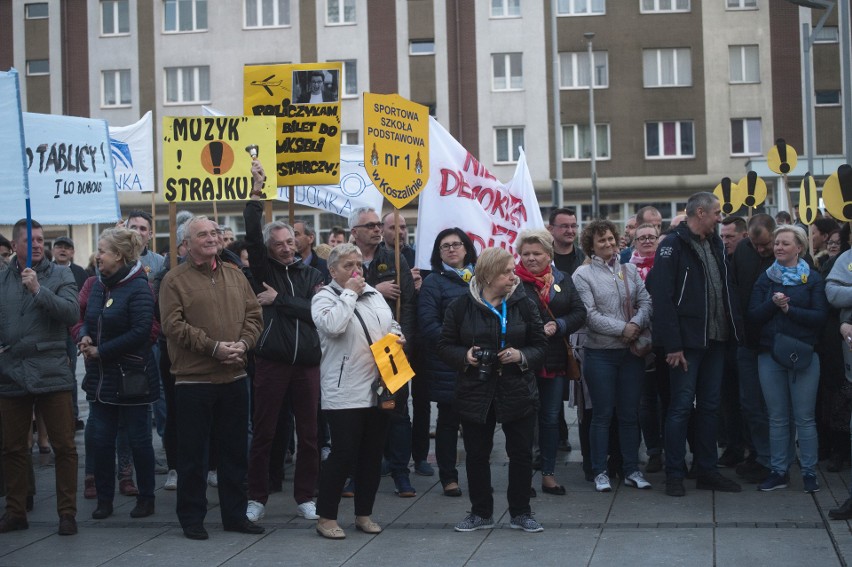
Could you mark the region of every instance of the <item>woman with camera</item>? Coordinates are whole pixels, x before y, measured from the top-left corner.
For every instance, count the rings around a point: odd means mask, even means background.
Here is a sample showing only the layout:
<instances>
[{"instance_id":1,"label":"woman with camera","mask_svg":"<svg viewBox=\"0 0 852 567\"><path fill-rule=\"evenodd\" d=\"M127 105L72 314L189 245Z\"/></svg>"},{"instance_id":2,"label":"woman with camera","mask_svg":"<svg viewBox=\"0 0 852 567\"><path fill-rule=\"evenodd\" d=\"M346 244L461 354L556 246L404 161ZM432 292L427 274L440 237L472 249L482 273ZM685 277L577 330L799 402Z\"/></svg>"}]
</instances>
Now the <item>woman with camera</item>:
<instances>
[{"instance_id":1,"label":"woman with camera","mask_svg":"<svg viewBox=\"0 0 852 567\"><path fill-rule=\"evenodd\" d=\"M100 235L96 257L99 273L98 279L92 286L79 336L78 348L85 358L86 370L83 386L90 404L87 432L92 442L97 507L92 514L93 519L104 519L112 514L115 489L116 438L120 419L125 423L136 470L138 488L137 503L129 515L135 519L154 514L154 479L155 463L148 406L159 397L159 378L154 366L151 335L155 304L146 273L139 259L143 244L138 232L122 228L109 228Z\"/></svg>"},{"instance_id":2,"label":"woman with camera","mask_svg":"<svg viewBox=\"0 0 852 567\"><path fill-rule=\"evenodd\" d=\"M583 229L580 239L582 248L589 258L573 275L574 283L587 311L587 336L584 346L584 378L592 401L593 415L590 427L591 456L595 487L598 492L610 492L611 488L606 462L609 449L609 434L613 413L617 415L619 440L623 463L624 485L647 490L652 486L638 469L638 451L640 440L638 421L638 409L645 368L644 355L638 349L642 331L650 326L651 300L635 263L619 264L615 224L607 220L593 220Z\"/></svg>"},{"instance_id":3,"label":"woman with camera","mask_svg":"<svg viewBox=\"0 0 852 567\"><path fill-rule=\"evenodd\" d=\"M818 445L815 411L821 361L813 352L827 317L828 309L824 279L802 259L807 249L807 237L802 229L792 225L782 225L774 230L774 253L776 260L758 279L753 288L747 316L753 323L762 325L758 363L759 378L769 417L770 475L757 487L764 492L788 487L789 479L789 466L796 456L789 454L792 438L797 436L800 453L800 464L805 492L812 493L819 490L815 469L818 459ZM795 433L790 430L789 413L791 406L796 428Z\"/></svg>"},{"instance_id":4,"label":"woman with camera","mask_svg":"<svg viewBox=\"0 0 852 567\"><path fill-rule=\"evenodd\" d=\"M423 280L418 299L418 317L420 348L420 371L428 380L431 401L437 402L438 412L435 437L435 454L444 496L459 498L462 494L458 481L458 472L456 467L459 421L459 417L452 406L457 373L437 356L438 345L447 306L456 298L467 293L476 260L476 253L473 243L464 231L456 227L443 230L437 236L432 250L431 263L432 272Z\"/></svg>"},{"instance_id":5,"label":"woman with camera","mask_svg":"<svg viewBox=\"0 0 852 567\"><path fill-rule=\"evenodd\" d=\"M370 345L390 333L401 335L401 330L385 300L377 290L365 282L361 251L354 244L342 244L332 250L327 260L332 281L317 292L312 300L312 317L319 333L322 355L320 368L321 406L330 429L332 449L321 470L316 510L319 517L316 528L317 534L330 539L344 539L345 533L337 521L339 503L346 478L353 470L356 489L354 498L355 528L369 534L379 534L383 528L370 519L380 480L381 462L389 420L390 412L378 408L375 388L379 375Z\"/></svg>"},{"instance_id":6,"label":"woman with camera","mask_svg":"<svg viewBox=\"0 0 852 567\"><path fill-rule=\"evenodd\" d=\"M548 344L544 364L537 372L537 385L540 399L539 422L539 446L541 455L542 491L549 494L562 495L566 493L565 488L558 484L554 474L559 436L558 418L566 385L569 360L567 350L572 348L567 338L585 324L586 310L569 276L551 265L553 254L553 236L546 230L531 230L521 232L517 242L521 263L516 266L515 272L521 280L526 293L537 304Z\"/></svg>"},{"instance_id":7,"label":"woman with camera","mask_svg":"<svg viewBox=\"0 0 852 567\"><path fill-rule=\"evenodd\" d=\"M515 274L512 254L501 248L486 248L478 259L468 293L459 297L446 310L438 351L444 362L457 371L454 406L462 424L464 444L467 457L467 476L471 513L454 527L456 531L466 532L493 527L493 500L489 459L491 453L496 422L501 422L509 460L509 480L507 496L511 518L510 527L538 533L544 529L533 517L529 504L532 473L532 441L538 403L535 371L544 361L548 341L536 306L519 287L521 281Z\"/></svg>"}]
</instances>

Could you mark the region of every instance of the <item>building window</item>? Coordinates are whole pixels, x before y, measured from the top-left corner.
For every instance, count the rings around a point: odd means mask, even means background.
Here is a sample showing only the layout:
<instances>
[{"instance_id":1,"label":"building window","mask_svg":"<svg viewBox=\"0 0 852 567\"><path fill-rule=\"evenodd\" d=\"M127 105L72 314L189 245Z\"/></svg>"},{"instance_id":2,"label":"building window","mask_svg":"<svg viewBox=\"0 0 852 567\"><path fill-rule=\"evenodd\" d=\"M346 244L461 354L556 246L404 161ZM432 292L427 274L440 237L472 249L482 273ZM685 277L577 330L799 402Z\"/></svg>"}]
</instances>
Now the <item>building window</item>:
<instances>
[{"instance_id":1,"label":"building window","mask_svg":"<svg viewBox=\"0 0 852 567\"><path fill-rule=\"evenodd\" d=\"M491 17L497 18L514 17L520 17L520 0L491 0Z\"/></svg>"},{"instance_id":2,"label":"building window","mask_svg":"<svg viewBox=\"0 0 852 567\"><path fill-rule=\"evenodd\" d=\"M840 98L841 94L841 90L817 90L815 93L815 104L818 106L837 106L841 104Z\"/></svg>"},{"instance_id":3,"label":"building window","mask_svg":"<svg viewBox=\"0 0 852 567\"><path fill-rule=\"evenodd\" d=\"M690 0L641 0L640 12L645 13L654 13L677 12L690 12Z\"/></svg>"},{"instance_id":4,"label":"building window","mask_svg":"<svg viewBox=\"0 0 852 567\"><path fill-rule=\"evenodd\" d=\"M568 161L588 161L591 157L591 137L588 125L565 125L563 128L563 160ZM610 159L610 130L608 124L596 124L596 159Z\"/></svg>"},{"instance_id":5,"label":"building window","mask_svg":"<svg viewBox=\"0 0 852 567\"><path fill-rule=\"evenodd\" d=\"M129 0L103 0L101 3L101 35L107 36L112 35L116 35L129 34L130 29L129 24Z\"/></svg>"},{"instance_id":6,"label":"building window","mask_svg":"<svg viewBox=\"0 0 852 567\"><path fill-rule=\"evenodd\" d=\"M761 133L761 119L731 119L731 155L758 155L762 154Z\"/></svg>"},{"instance_id":7,"label":"building window","mask_svg":"<svg viewBox=\"0 0 852 567\"><path fill-rule=\"evenodd\" d=\"M560 88L567 89L589 88L589 60L587 52L571 52L569 53L560 53ZM604 51L593 52L595 71L594 82L594 88L608 88L608 52Z\"/></svg>"},{"instance_id":8,"label":"building window","mask_svg":"<svg viewBox=\"0 0 852 567\"><path fill-rule=\"evenodd\" d=\"M726 7L730 10L753 9L757 9L757 0L727 0Z\"/></svg>"},{"instance_id":9,"label":"building window","mask_svg":"<svg viewBox=\"0 0 852 567\"><path fill-rule=\"evenodd\" d=\"M210 71L209 66L200 66L196 67L177 67L165 69L166 99L166 104L183 104L202 103L210 101Z\"/></svg>"},{"instance_id":10,"label":"building window","mask_svg":"<svg viewBox=\"0 0 852 567\"><path fill-rule=\"evenodd\" d=\"M37 60L30 60L26 61L26 72L27 76L33 76L48 75L50 71L49 68L49 59L39 59Z\"/></svg>"},{"instance_id":11,"label":"building window","mask_svg":"<svg viewBox=\"0 0 852 567\"><path fill-rule=\"evenodd\" d=\"M359 141L359 133L356 129L352 131L341 131L341 144L346 145L358 145Z\"/></svg>"},{"instance_id":12,"label":"building window","mask_svg":"<svg viewBox=\"0 0 852 567\"><path fill-rule=\"evenodd\" d=\"M326 20L328 25L354 24L356 21L356 0L327 0L327 16Z\"/></svg>"},{"instance_id":13,"label":"building window","mask_svg":"<svg viewBox=\"0 0 852 567\"><path fill-rule=\"evenodd\" d=\"M507 127L505 128L495 128L495 163L512 163L517 162L520 156L519 147L524 145L524 127Z\"/></svg>"},{"instance_id":14,"label":"building window","mask_svg":"<svg viewBox=\"0 0 852 567\"><path fill-rule=\"evenodd\" d=\"M691 50L687 48L670 48L668 49L649 49L643 50L643 70L644 84L645 88L660 87L678 87L691 86L692 82L691 73Z\"/></svg>"},{"instance_id":15,"label":"building window","mask_svg":"<svg viewBox=\"0 0 852 567\"><path fill-rule=\"evenodd\" d=\"M522 57L522 53L496 53L492 55L492 89L496 91L511 90L523 89L523 80Z\"/></svg>"},{"instance_id":16,"label":"building window","mask_svg":"<svg viewBox=\"0 0 852 567\"><path fill-rule=\"evenodd\" d=\"M695 157L693 123L690 121L671 121L669 122L646 122L646 158L678 158Z\"/></svg>"},{"instance_id":17,"label":"building window","mask_svg":"<svg viewBox=\"0 0 852 567\"><path fill-rule=\"evenodd\" d=\"M343 97L358 97L357 76L357 64L356 60L342 60L342 70L341 83L343 87L342 92Z\"/></svg>"},{"instance_id":18,"label":"building window","mask_svg":"<svg viewBox=\"0 0 852 567\"><path fill-rule=\"evenodd\" d=\"M25 19L45 19L49 17L49 7L47 2L41 2L37 3L31 3L25 4Z\"/></svg>"},{"instance_id":19,"label":"building window","mask_svg":"<svg viewBox=\"0 0 852 567\"><path fill-rule=\"evenodd\" d=\"M207 29L207 0L164 0L164 32L179 32L202 31Z\"/></svg>"},{"instance_id":20,"label":"building window","mask_svg":"<svg viewBox=\"0 0 852 567\"><path fill-rule=\"evenodd\" d=\"M426 39L424 40L414 40L410 41L409 50L409 54L413 56L420 55L433 55L435 52L435 44L434 39Z\"/></svg>"},{"instance_id":21,"label":"building window","mask_svg":"<svg viewBox=\"0 0 852 567\"><path fill-rule=\"evenodd\" d=\"M558 0L557 11L557 15L568 16L599 15L605 14L605 0Z\"/></svg>"},{"instance_id":22,"label":"building window","mask_svg":"<svg viewBox=\"0 0 852 567\"><path fill-rule=\"evenodd\" d=\"M131 105L131 74L129 69L123 70L111 70L102 72L102 106L107 107Z\"/></svg>"},{"instance_id":23,"label":"building window","mask_svg":"<svg viewBox=\"0 0 852 567\"><path fill-rule=\"evenodd\" d=\"M290 0L245 0L245 28L252 28L281 27L290 25Z\"/></svg>"},{"instance_id":24,"label":"building window","mask_svg":"<svg viewBox=\"0 0 852 567\"><path fill-rule=\"evenodd\" d=\"M814 43L839 43L839 28L836 26L824 26L819 32L813 36Z\"/></svg>"},{"instance_id":25,"label":"building window","mask_svg":"<svg viewBox=\"0 0 852 567\"><path fill-rule=\"evenodd\" d=\"M741 46L729 46L730 83L760 83L759 49L757 45L743 45Z\"/></svg>"}]
</instances>

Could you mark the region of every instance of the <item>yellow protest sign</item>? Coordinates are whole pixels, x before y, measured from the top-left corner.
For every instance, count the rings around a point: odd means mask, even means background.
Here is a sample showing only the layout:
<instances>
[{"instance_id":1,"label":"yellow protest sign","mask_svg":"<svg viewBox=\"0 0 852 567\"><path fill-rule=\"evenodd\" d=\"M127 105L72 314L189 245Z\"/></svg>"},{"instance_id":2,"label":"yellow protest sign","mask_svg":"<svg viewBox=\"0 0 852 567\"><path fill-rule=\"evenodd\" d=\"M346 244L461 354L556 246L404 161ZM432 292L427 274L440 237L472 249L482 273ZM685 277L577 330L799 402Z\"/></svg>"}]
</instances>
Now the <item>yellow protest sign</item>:
<instances>
[{"instance_id":1,"label":"yellow protest sign","mask_svg":"<svg viewBox=\"0 0 852 567\"><path fill-rule=\"evenodd\" d=\"M827 178L824 184L822 192L822 197L826 208L835 219L846 221L852 220L852 167L848 164L844 164L839 167L837 171Z\"/></svg>"},{"instance_id":2,"label":"yellow protest sign","mask_svg":"<svg viewBox=\"0 0 852 567\"><path fill-rule=\"evenodd\" d=\"M339 183L341 126L340 101L342 62L326 62L324 63L244 66L244 113L248 115L277 117L276 163L279 183L283 186L302 185L326 185Z\"/></svg>"},{"instance_id":3,"label":"yellow protest sign","mask_svg":"<svg viewBox=\"0 0 852 567\"><path fill-rule=\"evenodd\" d=\"M414 373L403 351L402 346L398 341L399 337L393 334L388 334L370 346L382 379L390 392L394 393L414 377Z\"/></svg>"},{"instance_id":4,"label":"yellow protest sign","mask_svg":"<svg viewBox=\"0 0 852 567\"><path fill-rule=\"evenodd\" d=\"M817 194L817 188L814 178L808 172L802 181L800 188L799 218L804 224L809 225L813 223L816 219L818 203Z\"/></svg>"},{"instance_id":5,"label":"yellow protest sign","mask_svg":"<svg viewBox=\"0 0 852 567\"><path fill-rule=\"evenodd\" d=\"M248 152L248 146L258 146L258 157L273 156L275 151L275 119L260 117L200 116L163 117L163 158L164 196L167 202L223 201L248 199L252 186L251 166L252 159ZM263 187L265 198L270 199L278 196L275 170L267 172L267 179Z\"/></svg>"},{"instance_id":6,"label":"yellow protest sign","mask_svg":"<svg viewBox=\"0 0 852 567\"><path fill-rule=\"evenodd\" d=\"M713 192L720 202L722 212L727 215L733 214L743 206L744 196L738 184L732 182L730 178L726 177L716 186Z\"/></svg>"},{"instance_id":7,"label":"yellow protest sign","mask_svg":"<svg viewBox=\"0 0 852 567\"><path fill-rule=\"evenodd\" d=\"M743 194L743 204L747 207L752 208L756 208L765 201L767 194L767 187L765 182L754 171L750 171L747 175L740 179L738 183L740 190Z\"/></svg>"},{"instance_id":8,"label":"yellow protest sign","mask_svg":"<svg viewBox=\"0 0 852 567\"><path fill-rule=\"evenodd\" d=\"M368 174L381 193L397 208L401 208L415 198L429 179L429 116L427 107L407 100L397 94L383 95L364 93L364 162Z\"/></svg>"},{"instance_id":9,"label":"yellow protest sign","mask_svg":"<svg viewBox=\"0 0 852 567\"><path fill-rule=\"evenodd\" d=\"M797 166L797 154L795 149L791 146L787 145L784 139L779 138L769 151L767 155L767 165L771 171L780 174L785 175L791 172Z\"/></svg>"}]
</instances>

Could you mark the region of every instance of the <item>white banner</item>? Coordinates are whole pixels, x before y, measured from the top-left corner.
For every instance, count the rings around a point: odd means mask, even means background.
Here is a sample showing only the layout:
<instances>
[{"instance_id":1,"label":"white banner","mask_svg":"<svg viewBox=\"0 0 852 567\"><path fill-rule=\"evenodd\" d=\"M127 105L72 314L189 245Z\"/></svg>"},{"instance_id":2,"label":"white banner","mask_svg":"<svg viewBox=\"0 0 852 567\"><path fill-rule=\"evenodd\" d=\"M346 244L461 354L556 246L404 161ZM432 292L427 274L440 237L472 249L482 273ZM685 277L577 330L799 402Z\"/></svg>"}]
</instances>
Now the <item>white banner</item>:
<instances>
[{"instance_id":1,"label":"white banner","mask_svg":"<svg viewBox=\"0 0 852 567\"><path fill-rule=\"evenodd\" d=\"M13 69L8 72L0 72L0 209L11 207L17 208L18 202L22 207L26 196L26 159L24 149L24 140L19 91L18 72ZM26 215L20 215L9 223L11 224Z\"/></svg>"},{"instance_id":2,"label":"white banner","mask_svg":"<svg viewBox=\"0 0 852 567\"><path fill-rule=\"evenodd\" d=\"M152 112L148 111L138 122L127 126L116 127L110 126L109 130L112 159L117 191L153 192L155 188L153 141Z\"/></svg>"},{"instance_id":3,"label":"white banner","mask_svg":"<svg viewBox=\"0 0 852 567\"><path fill-rule=\"evenodd\" d=\"M347 218L352 210L362 207L372 207L380 216L383 203L383 196L374 185L364 166L363 146L353 146L341 145L340 170L340 185L309 185L293 187L296 204L319 209ZM290 187L279 187L278 194L278 200L289 201L289 193Z\"/></svg>"},{"instance_id":4,"label":"white banner","mask_svg":"<svg viewBox=\"0 0 852 567\"><path fill-rule=\"evenodd\" d=\"M458 227L464 230L472 240L479 254L486 247L503 247L515 255L514 242L522 229L543 229L544 225L524 153L522 149L512 181L503 184L442 127L436 119L430 118L429 148L430 172L429 181L420 194L416 238L416 266L422 269L431 269L430 258L435 239L440 231L446 228Z\"/></svg>"},{"instance_id":5,"label":"white banner","mask_svg":"<svg viewBox=\"0 0 852 567\"><path fill-rule=\"evenodd\" d=\"M23 118L32 218L42 224L83 224L116 222L120 216L118 201L110 154L109 134L106 121L86 118L24 113ZM10 198L0 195L0 224L11 224L26 216L24 197L18 192L17 197Z\"/></svg>"}]
</instances>

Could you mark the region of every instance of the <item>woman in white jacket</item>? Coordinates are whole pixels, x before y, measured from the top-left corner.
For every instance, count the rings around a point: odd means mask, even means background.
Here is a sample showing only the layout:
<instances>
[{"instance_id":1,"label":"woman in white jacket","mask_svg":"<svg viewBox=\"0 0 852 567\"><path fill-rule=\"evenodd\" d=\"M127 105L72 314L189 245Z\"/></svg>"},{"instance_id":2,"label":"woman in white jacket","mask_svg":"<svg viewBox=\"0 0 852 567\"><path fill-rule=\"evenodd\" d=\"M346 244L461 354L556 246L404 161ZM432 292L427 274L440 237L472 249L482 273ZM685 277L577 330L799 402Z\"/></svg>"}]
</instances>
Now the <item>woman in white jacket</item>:
<instances>
[{"instance_id":1,"label":"woman in white jacket","mask_svg":"<svg viewBox=\"0 0 852 567\"><path fill-rule=\"evenodd\" d=\"M353 471L356 489L354 501L356 528L366 533L379 533L383 529L370 518L380 480L381 459L388 423L388 414L377 407L374 385L378 379L378 370L369 346L389 333L402 334L383 296L364 281L361 252L354 244L343 244L333 249L328 258L328 268L333 281L317 292L312 301L312 316L319 334L322 352L321 367L321 406L330 428L332 450L322 469L317 504L318 521L316 530L321 536L332 539L343 539L345 535L337 520L341 491L348 475Z\"/></svg>"}]
</instances>

